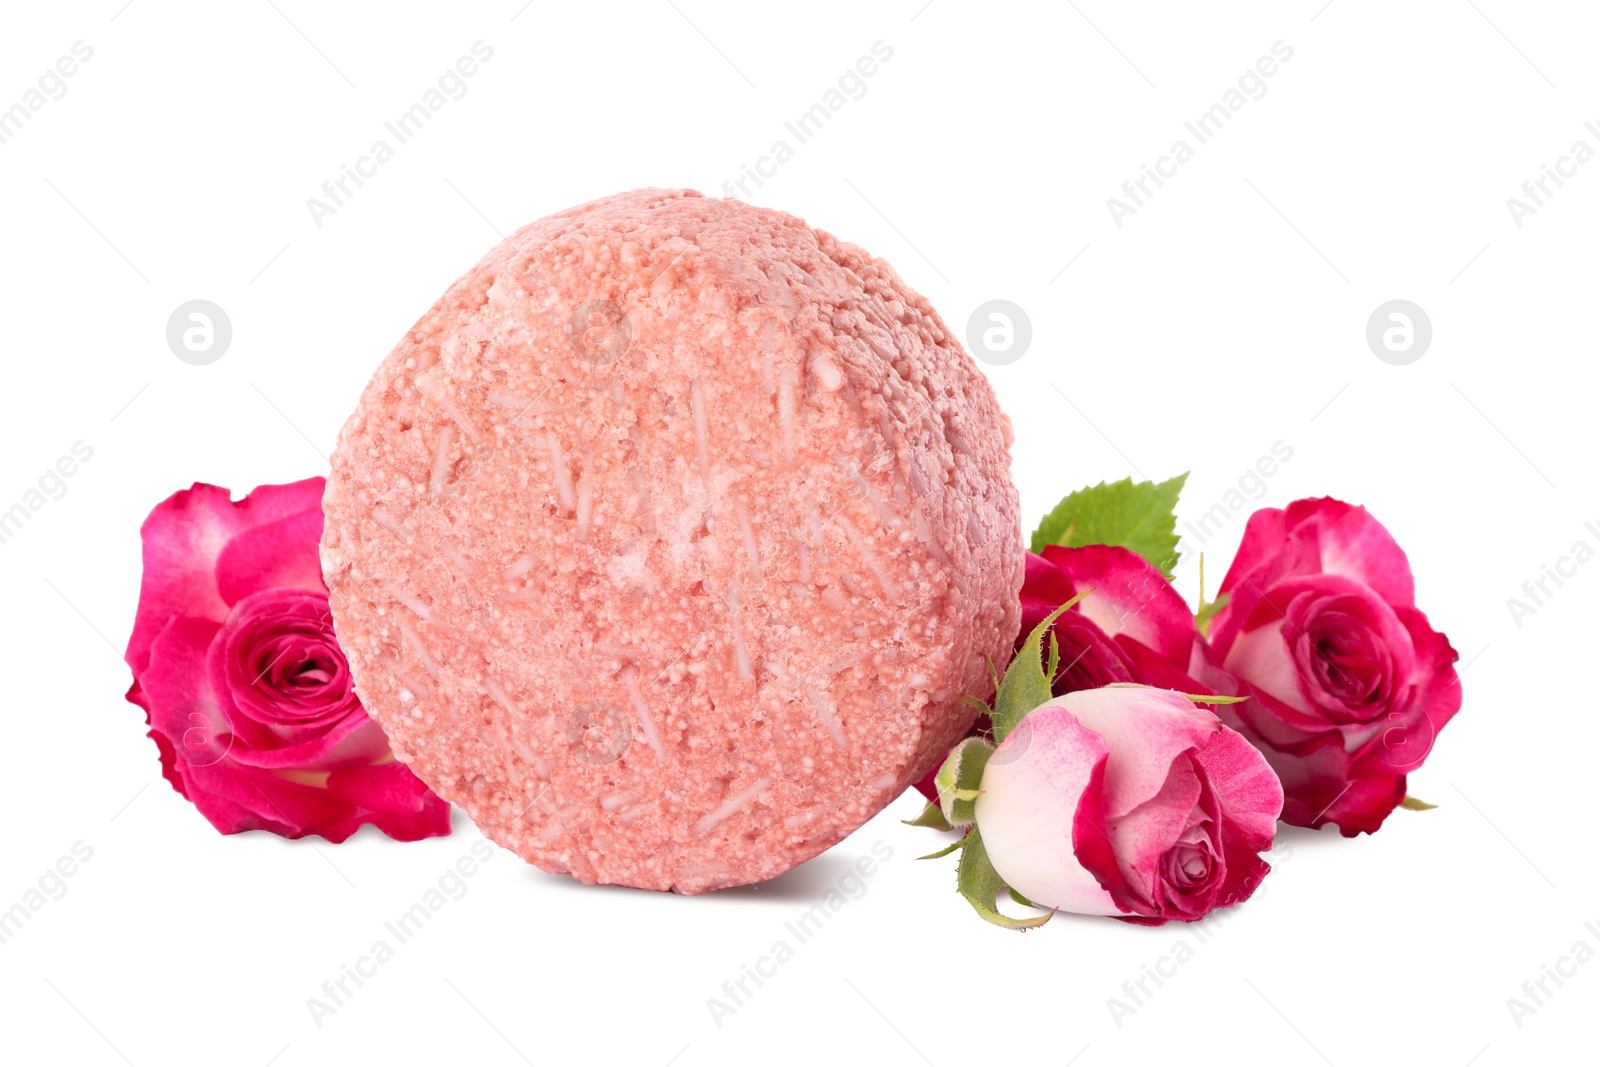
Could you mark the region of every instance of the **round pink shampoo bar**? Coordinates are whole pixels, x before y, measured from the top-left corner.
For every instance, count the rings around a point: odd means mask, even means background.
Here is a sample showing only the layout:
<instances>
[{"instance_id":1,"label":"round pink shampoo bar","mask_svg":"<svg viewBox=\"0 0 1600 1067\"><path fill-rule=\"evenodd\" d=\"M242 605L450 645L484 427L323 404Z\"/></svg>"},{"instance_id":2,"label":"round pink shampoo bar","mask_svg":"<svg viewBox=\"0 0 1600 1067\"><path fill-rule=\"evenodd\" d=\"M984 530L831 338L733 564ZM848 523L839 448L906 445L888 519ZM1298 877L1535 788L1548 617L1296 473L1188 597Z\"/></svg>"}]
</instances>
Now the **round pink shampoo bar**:
<instances>
[{"instance_id":1,"label":"round pink shampoo bar","mask_svg":"<svg viewBox=\"0 0 1600 1067\"><path fill-rule=\"evenodd\" d=\"M989 662L1003 666L1017 628L1024 563L1017 494L1009 476L1010 427L984 377L934 310L883 261L781 212L684 191L638 190L577 207L523 227L458 280L381 364L341 434L326 491L322 558L337 632L361 698L403 760L438 794L464 808L486 835L539 867L584 881L690 893L771 879L858 829L941 758L975 717L963 698L992 692Z\"/></svg>"}]
</instances>

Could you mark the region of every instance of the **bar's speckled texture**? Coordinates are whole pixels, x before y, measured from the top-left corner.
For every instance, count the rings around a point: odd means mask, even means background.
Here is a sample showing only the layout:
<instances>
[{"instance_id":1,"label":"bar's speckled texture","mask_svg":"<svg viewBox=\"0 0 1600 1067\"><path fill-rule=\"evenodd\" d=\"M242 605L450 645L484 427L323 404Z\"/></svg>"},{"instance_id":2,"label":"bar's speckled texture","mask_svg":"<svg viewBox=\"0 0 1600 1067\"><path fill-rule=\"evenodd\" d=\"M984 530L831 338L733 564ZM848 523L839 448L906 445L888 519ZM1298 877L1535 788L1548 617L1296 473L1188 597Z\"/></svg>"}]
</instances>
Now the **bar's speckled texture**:
<instances>
[{"instance_id":1,"label":"bar's speckled texture","mask_svg":"<svg viewBox=\"0 0 1600 1067\"><path fill-rule=\"evenodd\" d=\"M1010 427L986 381L932 308L883 262L784 213L682 191L641 190L594 202L533 223L491 251L424 316L377 370L341 435L326 493L323 562L337 629L362 699L390 736L395 752L442 796L464 807L486 835L544 869L584 880L690 893L771 878L832 845L882 809L965 732L974 714L959 698L990 693L989 659L1003 665L1016 629L1023 561L1017 496L1009 475Z\"/></svg>"}]
</instances>

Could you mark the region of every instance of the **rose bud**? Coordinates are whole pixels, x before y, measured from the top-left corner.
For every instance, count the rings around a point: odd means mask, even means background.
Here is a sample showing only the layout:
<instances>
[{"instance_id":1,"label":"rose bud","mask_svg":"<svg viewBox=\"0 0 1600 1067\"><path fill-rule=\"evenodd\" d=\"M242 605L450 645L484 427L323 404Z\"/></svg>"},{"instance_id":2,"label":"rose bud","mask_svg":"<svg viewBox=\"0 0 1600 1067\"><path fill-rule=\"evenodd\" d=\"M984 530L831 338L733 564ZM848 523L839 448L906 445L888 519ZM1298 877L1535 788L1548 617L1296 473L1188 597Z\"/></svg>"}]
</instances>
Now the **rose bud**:
<instances>
[{"instance_id":1,"label":"rose bud","mask_svg":"<svg viewBox=\"0 0 1600 1067\"><path fill-rule=\"evenodd\" d=\"M368 822L395 839L412 840L450 833L450 808L393 756L384 733L361 706L334 634L318 556L323 478L259 488L235 503L226 489L199 483L156 506L142 527L144 569L138 611L125 657L136 678L126 698L144 709L166 779L223 834L261 828L293 839L315 833L337 844Z\"/></svg>"},{"instance_id":2,"label":"rose bud","mask_svg":"<svg viewBox=\"0 0 1600 1067\"><path fill-rule=\"evenodd\" d=\"M1133 685L1115 685L1056 697L1025 715L987 760L973 811L989 861L1006 886L1038 906L1085 914L1109 915L1144 924L1197 920L1216 907L1234 905L1250 897L1270 867L1258 854L1270 849L1283 795L1276 776L1260 754L1212 713L1178 692Z\"/></svg>"},{"instance_id":3,"label":"rose bud","mask_svg":"<svg viewBox=\"0 0 1600 1067\"><path fill-rule=\"evenodd\" d=\"M1220 588L1228 598L1211 623L1210 644L1194 664L1195 676L1219 692L1232 692L1219 668L1241 680L1251 700L1218 708L1219 715L1260 749L1282 779L1286 796L1283 819L1308 828L1334 822L1346 836L1375 831L1406 795L1406 773L1422 765L1438 733L1460 708L1461 689L1454 666L1458 654L1415 606L1413 580L1406 555L1385 528L1360 507L1324 498L1297 500L1284 509L1260 509L1250 517L1240 549Z\"/></svg>"}]
</instances>

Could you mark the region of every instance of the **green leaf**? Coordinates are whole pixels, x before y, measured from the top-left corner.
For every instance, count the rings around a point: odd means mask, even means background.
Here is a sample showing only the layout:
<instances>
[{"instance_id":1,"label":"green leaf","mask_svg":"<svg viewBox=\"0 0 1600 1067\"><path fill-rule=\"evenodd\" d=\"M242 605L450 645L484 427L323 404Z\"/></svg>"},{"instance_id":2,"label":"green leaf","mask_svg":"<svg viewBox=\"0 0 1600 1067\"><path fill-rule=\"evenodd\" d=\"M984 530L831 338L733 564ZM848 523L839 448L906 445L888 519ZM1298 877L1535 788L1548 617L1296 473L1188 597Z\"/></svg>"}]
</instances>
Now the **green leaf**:
<instances>
[{"instance_id":1,"label":"green leaf","mask_svg":"<svg viewBox=\"0 0 1600 1067\"><path fill-rule=\"evenodd\" d=\"M1130 477L1114 483L1103 483L1068 494L1042 521L1031 537L1031 551L1040 552L1046 545L1055 544L1071 547L1098 544L1126 547L1142 556L1171 580L1173 566L1177 561L1176 506L1188 472L1163 482L1133 482Z\"/></svg>"},{"instance_id":2,"label":"green leaf","mask_svg":"<svg viewBox=\"0 0 1600 1067\"><path fill-rule=\"evenodd\" d=\"M1423 801L1408 794L1401 800L1400 807L1412 811L1423 811L1436 809L1438 805Z\"/></svg>"},{"instance_id":3,"label":"green leaf","mask_svg":"<svg viewBox=\"0 0 1600 1067\"><path fill-rule=\"evenodd\" d=\"M1052 698L1051 682L1059 663L1059 647L1051 628L1058 617L1093 591L1084 590L1056 609L1033 630L1013 658L998 686L991 718L996 743L1001 742L1024 716ZM1043 667L1043 637L1048 632L1051 638L1048 674Z\"/></svg>"},{"instance_id":4,"label":"green leaf","mask_svg":"<svg viewBox=\"0 0 1600 1067\"><path fill-rule=\"evenodd\" d=\"M966 837L958 870L958 891L986 921L1005 928L1023 930L1041 926L1053 916L1053 911L1022 919L1006 916L996 909L996 899L1005 886L1002 879L989 860L978 830L975 826Z\"/></svg>"},{"instance_id":5,"label":"green leaf","mask_svg":"<svg viewBox=\"0 0 1600 1067\"><path fill-rule=\"evenodd\" d=\"M953 827L967 826L975 822L975 802L979 794L983 771L995 746L985 738L975 736L964 739L954 747L935 777L935 784L939 797L939 806L946 821Z\"/></svg>"},{"instance_id":6,"label":"green leaf","mask_svg":"<svg viewBox=\"0 0 1600 1067\"><path fill-rule=\"evenodd\" d=\"M954 829L944 817L942 810L937 802L929 802L919 816L912 820L901 820L904 825L927 827L946 831Z\"/></svg>"}]
</instances>

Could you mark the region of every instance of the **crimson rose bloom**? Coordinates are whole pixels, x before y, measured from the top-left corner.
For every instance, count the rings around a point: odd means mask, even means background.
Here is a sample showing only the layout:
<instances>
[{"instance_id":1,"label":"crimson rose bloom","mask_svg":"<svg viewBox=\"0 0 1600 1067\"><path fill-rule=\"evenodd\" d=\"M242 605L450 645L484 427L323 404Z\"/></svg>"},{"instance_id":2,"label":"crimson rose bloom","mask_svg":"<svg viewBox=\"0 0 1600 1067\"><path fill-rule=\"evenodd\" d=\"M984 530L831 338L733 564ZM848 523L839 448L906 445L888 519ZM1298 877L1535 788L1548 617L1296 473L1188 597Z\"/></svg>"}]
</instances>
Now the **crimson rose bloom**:
<instances>
[{"instance_id":1,"label":"crimson rose bloom","mask_svg":"<svg viewBox=\"0 0 1600 1067\"><path fill-rule=\"evenodd\" d=\"M361 706L334 634L318 556L324 479L319 477L287 485L260 487L235 504L227 489L199 483L156 506L142 527L144 573L136 619L125 657L136 678L126 698L144 708L166 779L223 834L262 828L293 839L316 833L337 844L367 822L400 841L449 834L450 807L394 759L383 731Z\"/></svg>"},{"instance_id":2,"label":"crimson rose bloom","mask_svg":"<svg viewBox=\"0 0 1600 1067\"><path fill-rule=\"evenodd\" d=\"M1220 588L1229 598L1212 622L1210 654L1195 672L1218 692L1231 692L1229 674L1241 680L1252 700L1215 708L1220 717L1259 748L1282 780L1286 797L1282 819L1292 824L1314 828L1333 821L1346 836L1375 831L1406 794L1406 773L1422 765L1438 732L1460 708L1461 689L1454 665L1458 654L1415 606L1413 580L1406 555L1385 528L1360 507L1324 498L1297 500L1284 509L1260 509L1250 517L1240 550Z\"/></svg>"}]
</instances>

